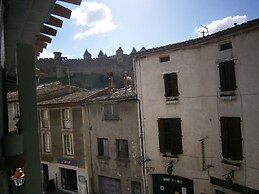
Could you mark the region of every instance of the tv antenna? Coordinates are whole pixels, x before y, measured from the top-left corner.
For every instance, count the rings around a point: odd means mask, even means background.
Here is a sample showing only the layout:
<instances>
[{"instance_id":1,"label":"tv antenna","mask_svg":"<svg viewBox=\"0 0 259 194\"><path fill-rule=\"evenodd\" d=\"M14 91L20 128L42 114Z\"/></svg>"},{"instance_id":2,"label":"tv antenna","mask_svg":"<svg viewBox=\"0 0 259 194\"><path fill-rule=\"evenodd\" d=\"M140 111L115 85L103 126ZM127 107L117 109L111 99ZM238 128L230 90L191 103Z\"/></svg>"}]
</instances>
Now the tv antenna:
<instances>
[{"instance_id":1,"label":"tv antenna","mask_svg":"<svg viewBox=\"0 0 259 194\"><path fill-rule=\"evenodd\" d=\"M205 35L205 31L207 36L208 34L209 36L209 31L207 26L202 25L199 27L201 27L207 31L202 30L204 31L200 31L199 29L199 33L201 33L203 38Z\"/></svg>"}]
</instances>

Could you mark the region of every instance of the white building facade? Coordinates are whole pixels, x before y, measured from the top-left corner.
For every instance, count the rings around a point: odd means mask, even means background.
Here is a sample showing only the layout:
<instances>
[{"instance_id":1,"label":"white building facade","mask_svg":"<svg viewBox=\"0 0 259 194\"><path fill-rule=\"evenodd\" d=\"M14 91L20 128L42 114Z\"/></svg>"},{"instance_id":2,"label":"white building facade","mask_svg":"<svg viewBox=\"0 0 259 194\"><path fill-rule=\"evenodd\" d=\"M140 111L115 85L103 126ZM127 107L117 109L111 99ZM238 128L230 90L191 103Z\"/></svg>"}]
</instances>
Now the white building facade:
<instances>
[{"instance_id":1,"label":"white building facade","mask_svg":"<svg viewBox=\"0 0 259 194\"><path fill-rule=\"evenodd\" d=\"M160 194L164 193L197 194L214 194L259 193L259 118L259 62L259 20L257 19L205 37L151 49L137 53L134 63L137 91L141 106L142 135L144 143L144 162L147 193Z\"/></svg>"}]
</instances>

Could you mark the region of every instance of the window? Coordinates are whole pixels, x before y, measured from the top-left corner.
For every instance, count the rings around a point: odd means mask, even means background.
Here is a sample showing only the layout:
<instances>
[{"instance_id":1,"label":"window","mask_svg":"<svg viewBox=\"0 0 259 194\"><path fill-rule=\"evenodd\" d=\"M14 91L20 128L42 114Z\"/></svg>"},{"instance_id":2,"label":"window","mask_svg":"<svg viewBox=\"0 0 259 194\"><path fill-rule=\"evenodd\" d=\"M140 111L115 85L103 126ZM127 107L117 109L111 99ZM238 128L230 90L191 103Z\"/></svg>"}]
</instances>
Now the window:
<instances>
[{"instance_id":1,"label":"window","mask_svg":"<svg viewBox=\"0 0 259 194\"><path fill-rule=\"evenodd\" d=\"M119 179L115 179L107 177L102 176L98 176L99 179L100 193L105 194L122 194L121 187L121 183Z\"/></svg>"},{"instance_id":2,"label":"window","mask_svg":"<svg viewBox=\"0 0 259 194\"><path fill-rule=\"evenodd\" d=\"M141 194L141 186L140 182L131 181L131 194Z\"/></svg>"},{"instance_id":3,"label":"window","mask_svg":"<svg viewBox=\"0 0 259 194\"><path fill-rule=\"evenodd\" d=\"M48 110L40 110L41 125L42 128L48 128Z\"/></svg>"},{"instance_id":4,"label":"window","mask_svg":"<svg viewBox=\"0 0 259 194\"><path fill-rule=\"evenodd\" d=\"M168 153L172 155L182 154L183 150L182 149L182 143L181 124L181 119L179 118L161 118L159 119L158 120L159 140L159 148L160 152L166 155Z\"/></svg>"},{"instance_id":5,"label":"window","mask_svg":"<svg viewBox=\"0 0 259 194\"><path fill-rule=\"evenodd\" d=\"M158 58L160 59L160 63L161 63L165 62L170 61L170 56L165 56Z\"/></svg>"},{"instance_id":6,"label":"window","mask_svg":"<svg viewBox=\"0 0 259 194\"><path fill-rule=\"evenodd\" d=\"M71 116L71 110L69 109L63 109L62 111L63 123L63 127L66 129L70 129L72 127Z\"/></svg>"},{"instance_id":7,"label":"window","mask_svg":"<svg viewBox=\"0 0 259 194\"><path fill-rule=\"evenodd\" d=\"M63 134L63 142L64 150L64 154L68 156L72 156L73 154L73 138L72 134L66 133L68 134L64 133L66 134Z\"/></svg>"},{"instance_id":8,"label":"window","mask_svg":"<svg viewBox=\"0 0 259 194\"><path fill-rule=\"evenodd\" d=\"M176 98L177 100L179 95L178 88L177 77L177 73L170 73L168 74L164 74L164 83L165 93L165 97L169 99L172 97L174 97L174 101Z\"/></svg>"},{"instance_id":9,"label":"window","mask_svg":"<svg viewBox=\"0 0 259 194\"><path fill-rule=\"evenodd\" d=\"M124 140L118 139L116 140L117 156L119 158L129 158L128 145L128 140Z\"/></svg>"},{"instance_id":10,"label":"window","mask_svg":"<svg viewBox=\"0 0 259 194\"><path fill-rule=\"evenodd\" d=\"M42 148L43 152L48 153L52 152L51 151L51 149L50 142L51 142L50 139L50 133L48 132L42 132Z\"/></svg>"},{"instance_id":11,"label":"window","mask_svg":"<svg viewBox=\"0 0 259 194\"><path fill-rule=\"evenodd\" d=\"M20 116L19 103L14 103L13 106L13 112L14 118L19 118Z\"/></svg>"},{"instance_id":12,"label":"window","mask_svg":"<svg viewBox=\"0 0 259 194\"><path fill-rule=\"evenodd\" d=\"M219 63L219 67L220 83L220 89L222 92L229 91L235 91L236 89L236 83L235 72L234 65L235 65L234 61L229 61L225 62Z\"/></svg>"},{"instance_id":13,"label":"window","mask_svg":"<svg viewBox=\"0 0 259 194\"><path fill-rule=\"evenodd\" d=\"M108 157L109 155L109 148L108 139L101 138L97 138L98 150L98 156L104 156Z\"/></svg>"},{"instance_id":14,"label":"window","mask_svg":"<svg viewBox=\"0 0 259 194\"><path fill-rule=\"evenodd\" d=\"M230 42L222 44L220 46L220 51L222 51L227 50L232 48L232 43Z\"/></svg>"},{"instance_id":15,"label":"window","mask_svg":"<svg viewBox=\"0 0 259 194\"><path fill-rule=\"evenodd\" d=\"M68 190L75 191L79 190L77 188L77 174L76 170L72 170L63 168L60 168L61 172L61 180L62 188Z\"/></svg>"},{"instance_id":16,"label":"window","mask_svg":"<svg viewBox=\"0 0 259 194\"><path fill-rule=\"evenodd\" d=\"M242 152L242 143L240 118L238 117L221 117L220 120L221 126L221 130L222 150L222 156L227 159L236 160L241 160L243 159Z\"/></svg>"},{"instance_id":17,"label":"window","mask_svg":"<svg viewBox=\"0 0 259 194\"><path fill-rule=\"evenodd\" d=\"M104 107L104 118L107 120L112 120L117 119L119 118L118 113L118 108L117 104L105 104Z\"/></svg>"}]
</instances>

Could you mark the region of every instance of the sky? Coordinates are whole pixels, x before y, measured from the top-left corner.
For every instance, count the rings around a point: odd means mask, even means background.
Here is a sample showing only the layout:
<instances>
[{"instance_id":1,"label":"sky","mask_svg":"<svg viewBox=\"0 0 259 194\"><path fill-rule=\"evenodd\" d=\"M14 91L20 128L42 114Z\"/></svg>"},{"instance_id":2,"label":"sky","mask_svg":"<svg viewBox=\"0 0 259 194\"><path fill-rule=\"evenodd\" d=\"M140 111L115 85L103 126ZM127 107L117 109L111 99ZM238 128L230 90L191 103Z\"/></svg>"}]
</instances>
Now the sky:
<instances>
[{"instance_id":1,"label":"sky","mask_svg":"<svg viewBox=\"0 0 259 194\"><path fill-rule=\"evenodd\" d=\"M138 52L143 46L147 49L166 45L184 41L202 36L203 31L207 35L231 27L236 23L238 24L259 18L259 0L93 0L83 0L80 6L63 3L57 0L57 3L69 8L72 12L70 19L60 18L64 21L62 28L57 28L57 35L52 37L52 43L47 46L40 55L39 58L54 58L53 52L60 51L62 56L71 59L78 59L82 58L86 48L93 58L97 57L100 50L110 56L115 54L120 46L126 54L130 54L134 46Z\"/></svg>"}]
</instances>

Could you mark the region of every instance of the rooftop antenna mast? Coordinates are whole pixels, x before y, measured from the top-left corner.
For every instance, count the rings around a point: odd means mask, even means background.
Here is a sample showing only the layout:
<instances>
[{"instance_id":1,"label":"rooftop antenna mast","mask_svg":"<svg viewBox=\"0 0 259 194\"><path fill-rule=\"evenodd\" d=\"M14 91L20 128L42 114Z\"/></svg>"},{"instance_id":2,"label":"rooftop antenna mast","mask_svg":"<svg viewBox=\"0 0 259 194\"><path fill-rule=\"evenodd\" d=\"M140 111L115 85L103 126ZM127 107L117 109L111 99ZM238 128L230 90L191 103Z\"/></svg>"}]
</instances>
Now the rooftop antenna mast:
<instances>
[{"instance_id":1,"label":"rooftop antenna mast","mask_svg":"<svg viewBox=\"0 0 259 194\"><path fill-rule=\"evenodd\" d=\"M209 31L207 26L202 25L200 26L206 30L206 34L209 35ZM205 35L205 31L200 31L198 32L202 33L203 36L202 37L206 36Z\"/></svg>"}]
</instances>

